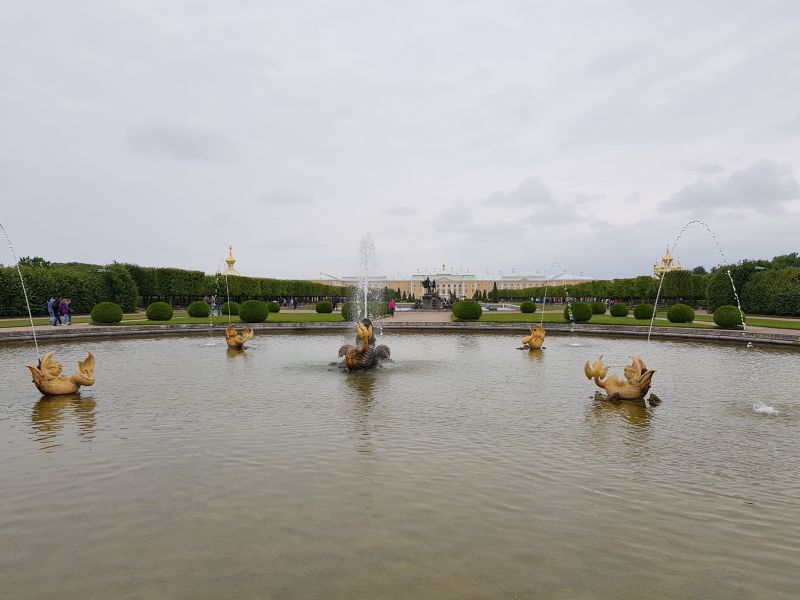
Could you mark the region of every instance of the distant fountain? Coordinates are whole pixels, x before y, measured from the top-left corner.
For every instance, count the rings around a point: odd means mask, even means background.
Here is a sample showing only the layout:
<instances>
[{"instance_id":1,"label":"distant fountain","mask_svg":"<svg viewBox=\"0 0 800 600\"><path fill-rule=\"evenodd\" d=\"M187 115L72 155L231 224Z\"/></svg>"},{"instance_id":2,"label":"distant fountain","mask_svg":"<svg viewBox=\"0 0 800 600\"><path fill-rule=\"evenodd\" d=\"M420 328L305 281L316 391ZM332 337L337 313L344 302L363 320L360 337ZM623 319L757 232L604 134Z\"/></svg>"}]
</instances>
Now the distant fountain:
<instances>
[{"instance_id":1,"label":"distant fountain","mask_svg":"<svg viewBox=\"0 0 800 600\"><path fill-rule=\"evenodd\" d=\"M714 232L709 225L702 221L697 219L693 219L684 225L677 236L671 247L668 245L666 255L673 255L676 247L684 232L691 226L695 224L703 226L711 236L722 259L722 264L726 267L726 272L731 284L733 293L740 315L743 330L742 335L746 334L746 322L737 290L730 270L727 266L727 260L725 255ZM650 340L655 318L658 307L658 303L666 272L661 274L652 316L648 334L647 340L649 343Z\"/></svg>"}]
</instances>

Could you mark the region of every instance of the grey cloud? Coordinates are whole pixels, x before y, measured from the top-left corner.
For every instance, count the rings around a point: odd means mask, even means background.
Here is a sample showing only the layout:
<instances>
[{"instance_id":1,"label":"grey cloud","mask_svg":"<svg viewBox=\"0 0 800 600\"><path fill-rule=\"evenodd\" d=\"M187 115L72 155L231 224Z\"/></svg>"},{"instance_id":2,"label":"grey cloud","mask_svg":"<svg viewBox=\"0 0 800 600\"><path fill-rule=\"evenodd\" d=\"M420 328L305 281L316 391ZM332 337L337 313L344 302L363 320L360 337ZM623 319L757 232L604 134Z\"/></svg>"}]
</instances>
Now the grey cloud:
<instances>
[{"instance_id":1,"label":"grey cloud","mask_svg":"<svg viewBox=\"0 0 800 600\"><path fill-rule=\"evenodd\" d=\"M700 164L692 166L687 168L687 171L695 173L702 175L715 175L720 174L725 172L725 168L717 164L708 163L704 164Z\"/></svg>"},{"instance_id":2,"label":"grey cloud","mask_svg":"<svg viewBox=\"0 0 800 600\"><path fill-rule=\"evenodd\" d=\"M216 132L200 130L173 124L146 123L137 125L130 130L125 140L125 145L132 150L143 155L149 155L155 158L169 158L186 161L212 162L227 162L236 157L235 145L224 135Z\"/></svg>"},{"instance_id":3,"label":"grey cloud","mask_svg":"<svg viewBox=\"0 0 800 600\"><path fill-rule=\"evenodd\" d=\"M789 165L780 165L770 160L761 160L726 177L718 178L714 180L702 179L686 186L658 206L662 212L700 212L711 213L732 210L750 209L765 213L785 210L782 203L800 198L800 186Z\"/></svg>"},{"instance_id":4,"label":"grey cloud","mask_svg":"<svg viewBox=\"0 0 800 600\"><path fill-rule=\"evenodd\" d=\"M441 211L434 220L434 227L437 232L446 233L465 233L474 225L471 209L464 201L460 201Z\"/></svg>"},{"instance_id":5,"label":"grey cloud","mask_svg":"<svg viewBox=\"0 0 800 600\"><path fill-rule=\"evenodd\" d=\"M576 224L582 222L582 218L572 205L558 205L537 210L526 219L526 222L532 225L545 225L554 226L563 225L563 226Z\"/></svg>"},{"instance_id":6,"label":"grey cloud","mask_svg":"<svg viewBox=\"0 0 800 600\"><path fill-rule=\"evenodd\" d=\"M407 216L416 215L419 211L415 206L403 204L396 204L383 208L381 212L384 214L392 216Z\"/></svg>"},{"instance_id":7,"label":"grey cloud","mask_svg":"<svg viewBox=\"0 0 800 600\"><path fill-rule=\"evenodd\" d=\"M299 205L304 206L314 204L315 200L310 196L300 193L285 191L273 190L261 194L256 200L261 204L272 206L295 206Z\"/></svg>"},{"instance_id":8,"label":"grey cloud","mask_svg":"<svg viewBox=\"0 0 800 600\"><path fill-rule=\"evenodd\" d=\"M505 207L523 207L534 206L551 205L555 202L550 188L537 178L527 178L518 184L516 188L506 192L502 191L496 191L491 194L485 199L480 202L483 204Z\"/></svg>"},{"instance_id":9,"label":"grey cloud","mask_svg":"<svg viewBox=\"0 0 800 600\"><path fill-rule=\"evenodd\" d=\"M798 113L796 117L791 121L782 125L780 128L781 129L789 133L795 134L800 133L800 113Z\"/></svg>"}]
</instances>

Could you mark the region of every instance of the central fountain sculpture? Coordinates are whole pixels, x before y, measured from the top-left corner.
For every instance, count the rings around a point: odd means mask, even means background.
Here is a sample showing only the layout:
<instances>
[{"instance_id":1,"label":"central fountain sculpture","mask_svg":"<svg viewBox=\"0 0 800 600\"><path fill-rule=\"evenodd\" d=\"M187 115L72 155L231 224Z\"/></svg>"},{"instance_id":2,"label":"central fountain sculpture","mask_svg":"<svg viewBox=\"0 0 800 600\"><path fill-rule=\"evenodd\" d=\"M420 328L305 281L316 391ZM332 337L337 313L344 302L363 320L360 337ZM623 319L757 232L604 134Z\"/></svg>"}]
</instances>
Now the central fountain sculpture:
<instances>
[{"instance_id":1,"label":"central fountain sculpture","mask_svg":"<svg viewBox=\"0 0 800 600\"><path fill-rule=\"evenodd\" d=\"M379 360L390 360L390 349L385 345L376 345L376 340L374 336L372 324L368 318L365 318L357 324L357 345L346 344L340 347L338 353L339 357L344 357L343 366L350 370L365 370L373 368L379 364Z\"/></svg>"},{"instance_id":2,"label":"central fountain sculpture","mask_svg":"<svg viewBox=\"0 0 800 600\"><path fill-rule=\"evenodd\" d=\"M523 347L520 349L528 349L529 351L540 350L544 342L545 336L544 328L540 325L536 325L536 327L532 329L529 324L529 335L522 338Z\"/></svg>"},{"instance_id":3,"label":"central fountain sculpture","mask_svg":"<svg viewBox=\"0 0 800 600\"><path fill-rule=\"evenodd\" d=\"M247 341L253 337L254 333L252 328L243 328L241 333L237 330L236 325L232 324L226 328L226 341L229 348L242 349Z\"/></svg>"},{"instance_id":4,"label":"central fountain sculpture","mask_svg":"<svg viewBox=\"0 0 800 600\"><path fill-rule=\"evenodd\" d=\"M604 366L602 354L592 365L587 360L584 367L585 376L589 379L593 379L596 385L604 390L608 396L608 400L616 402L624 400L633 401L643 401L651 386L651 379L656 370L647 368L640 356L631 356L632 363L624 369L625 381L614 375L608 375L608 367Z\"/></svg>"},{"instance_id":5,"label":"central fountain sculpture","mask_svg":"<svg viewBox=\"0 0 800 600\"><path fill-rule=\"evenodd\" d=\"M56 395L75 394L81 386L90 386L94 384L95 357L89 352L86 359L79 363L78 371L69 377L62 375L63 366L59 363L53 360L54 352L47 352L36 367L27 365L31 372L34 384L41 393L48 396Z\"/></svg>"}]
</instances>

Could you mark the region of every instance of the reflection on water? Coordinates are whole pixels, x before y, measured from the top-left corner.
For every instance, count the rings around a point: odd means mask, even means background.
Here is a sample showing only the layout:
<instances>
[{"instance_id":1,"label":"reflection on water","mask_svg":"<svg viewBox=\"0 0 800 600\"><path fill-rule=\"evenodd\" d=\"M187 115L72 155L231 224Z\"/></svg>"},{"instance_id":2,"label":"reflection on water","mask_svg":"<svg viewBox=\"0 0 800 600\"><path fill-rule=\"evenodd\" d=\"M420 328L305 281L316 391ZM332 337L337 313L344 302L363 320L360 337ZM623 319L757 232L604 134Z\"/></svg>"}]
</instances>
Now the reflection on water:
<instances>
[{"instance_id":1,"label":"reflection on water","mask_svg":"<svg viewBox=\"0 0 800 600\"><path fill-rule=\"evenodd\" d=\"M544 361L545 357L544 349L528 350L524 351L527 355L530 360L534 362L540 363Z\"/></svg>"},{"instance_id":2,"label":"reflection on water","mask_svg":"<svg viewBox=\"0 0 800 600\"><path fill-rule=\"evenodd\" d=\"M233 360L242 359L247 359L248 355L248 349L244 348L236 348L228 347L226 353L228 358Z\"/></svg>"},{"instance_id":3,"label":"reflection on water","mask_svg":"<svg viewBox=\"0 0 800 600\"><path fill-rule=\"evenodd\" d=\"M594 417L600 421L610 418L620 418L634 426L641 427L645 427L649 426L653 415L652 409L645 406L644 401L638 402L620 401L622 402L613 402L609 401L606 395L601 392L595 392L594 401L591 411Z\"/></svg>"},{"instance_id":4,"label":"reflection on water","mask_svg":"<svg viewBox=\"0 0 800 600\"><path fill-rule=\"evenodd\" d=\"M370 416L374 408L375 398L374 391L376 383L376 371L359 371L342 373L346 378L347 387L353 392L351 396L352 412L357 443L357 453L372 453L372 446L370 438L371 430Z\"/></svg>"},{"instance_id":5,"label":"reflection on water","mask_svg":"<svg viewBox=\"0 0 800 600\"><path fill-rule=\"evenodd\" d=\"M49 449L55 447L54 441L58 433L63 429L65 417L72 416L76 423L79 436L88 439L93 439L96 426L96 401L92 398L82 398L79 392L75 394L43 397L35 404L31 414L31 422L37 441L41 442L45 448Z\"/></svg>"}]
</instances>

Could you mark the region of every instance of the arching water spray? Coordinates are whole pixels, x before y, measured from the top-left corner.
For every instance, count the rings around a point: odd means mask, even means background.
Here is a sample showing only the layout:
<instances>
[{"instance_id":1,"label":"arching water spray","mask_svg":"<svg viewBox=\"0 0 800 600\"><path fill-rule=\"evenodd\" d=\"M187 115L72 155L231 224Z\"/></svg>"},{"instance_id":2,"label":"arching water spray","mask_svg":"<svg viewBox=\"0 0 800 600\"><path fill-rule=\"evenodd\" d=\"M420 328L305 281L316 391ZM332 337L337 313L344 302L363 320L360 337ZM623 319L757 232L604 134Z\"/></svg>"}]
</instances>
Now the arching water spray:
<instances>
[{"instance_id":1,"label":"arching water spray","mask_svg":"<svg viewBox=\"0 0 800 600\"><path fill-rule=\"evenodd\" d=\"M212 299L211 298L212 304L209 314L209 340L206 345L209 346L214 346L215 342L213 341L214 309L213 302L219 303L219 291L221 271L224 258L220 258L218 264L215 276L215 290ZM217 306L220 306L220 315L221 313L221 303Z\"/></svg>"},{"instance_id":2,"label":"arching water spray","mask_svg":"<svg viewBox=\"0 0 800 600\"><path fill-rule=\"evenodd\" d=\"M18 258L6 230L4 226L0 222L0 227L6 240L15 263L22 287L28 313L31 326L31 331L37 355L37 360L41 361L41 359L33 321L32 314L24 280L21 271Z\"/></svg>"},{"instance_id":3,"label":"arching water spray","mask_svg":"<svg viewBox=\"0 0 800 600\"><path fill-rule=\"evenodd\" d=\"M565 282L564 287L564 297L567 304L567 308L570 324L570 332L574 333L575 329L574 327L575 323L572 308L572 304L568 294L567 285ZM544 310L546 307L547 291L549 280L546 279L543 300L543 304L540 323L543 326ZM556 265L563 274L567 272L563 267L558 260L554 260L550 267L551 272Z\"/></svg>"},{"instance_id":4,"label":"arching water spray","mask_svg":"<svg viewBox=\"0 0 800 600\"><path fill-rule=\"evenodd\" d=\"M727 259L715 234L709 225L698 219L693 219L683 226L672 245L667 248L668 252L673 254L676 247L684 232L691 226L695 224L703 226L711 236L722 259L722 264L727 266ZM742 335L746 334L746 322L739 297L730 269L726 267L726 272L731 284L734 297L740 314L741 322L743 328ZM658 303L663 283L667 273L666 272L661 275L650 325L647 340L649 343L658 306Z\"/></svg>"}]
</instances>

